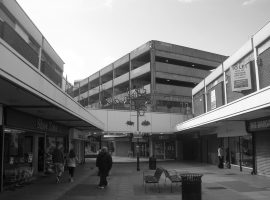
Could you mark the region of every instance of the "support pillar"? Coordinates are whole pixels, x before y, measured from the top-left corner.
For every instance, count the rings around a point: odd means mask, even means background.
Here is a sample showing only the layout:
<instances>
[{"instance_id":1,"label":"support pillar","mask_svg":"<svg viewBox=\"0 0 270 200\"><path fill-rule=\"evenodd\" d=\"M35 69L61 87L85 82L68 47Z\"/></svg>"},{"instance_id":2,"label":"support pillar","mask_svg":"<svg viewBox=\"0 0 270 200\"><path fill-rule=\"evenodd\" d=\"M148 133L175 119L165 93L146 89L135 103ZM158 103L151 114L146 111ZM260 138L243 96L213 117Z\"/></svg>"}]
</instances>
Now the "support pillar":
<instances>
[{"instance_id":1,"label":"support pillar","mask_svg":"<svg viewBox=\"0 0 270 200\"><path fill-rule=\"evenodd\" d=\"M1 148L0 155L0 192L4 191L3 190L3 182L4 166L4 125L3 127L4 123L4 118L3 105L0 104L0 150Z\"/></svg>"},{"instance_id":2,"label":"support pillar","mask_svg":"<svg viewBox=\"0 0 270 200\"><path fill-rule=\"evenodd\" d=\"M256 136L253 132L252 134L252 149L253 147L252 161L253 169L251 173L252 175L256 175L257 173L256 157Z\"/></svg>"},{"instance_id":3,"label":"support pillar","mask_svg":"<svg viewBox=\"0 0 270 200\"><path fill-rule=\"evenodd\" d=\"M155 51L154 42L152 42L150 52L150 62L151 78L151 97L152 111L156 111L156 66L155 55Z\"/></svg>"}]
</instances>

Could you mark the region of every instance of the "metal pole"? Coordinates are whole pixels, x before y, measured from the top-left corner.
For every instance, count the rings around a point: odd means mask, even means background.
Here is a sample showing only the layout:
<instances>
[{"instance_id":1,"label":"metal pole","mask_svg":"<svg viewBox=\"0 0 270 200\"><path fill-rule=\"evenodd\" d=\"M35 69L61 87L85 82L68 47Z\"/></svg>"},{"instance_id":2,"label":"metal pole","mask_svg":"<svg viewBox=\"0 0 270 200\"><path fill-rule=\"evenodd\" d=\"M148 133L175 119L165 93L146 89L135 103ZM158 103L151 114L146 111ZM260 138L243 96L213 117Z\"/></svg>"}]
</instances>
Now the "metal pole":
<instances>
[{"instance_id":1,"label":"metal pole","mask_svg":"<svg viewBox=\"0 0 270 200\"><path fill-rule=\"evenodd\" d=\"M256 175L257 173L256 158L256 138L255 133L252 133L252 149L253 147L252 151L253 149L252 155L252 159L253 171L251 173L252 175Z\"/></svg>"},{"instance_id":2,"label":"metal pole","mask_svg":"<svg viewBox=\"0 0 270 200\"><path fill-rule=\"evenodd\" d=\"M139 156L140 152L139 145L139 138L137 135L137 171L140 171L140 163ZM139 135L139 109L137 109L137 132Z\"/></svg>"},{"instance_id":3,"label":"metal pole","mask_svg":"<svg viewBox=\"0 0 270 200\"><path fill-rule=\"evenodd\" d=\"M239 161L240 167L240 171L242 171L242 153L241 142L241 138L239 135Z\"/></svg>"},{"instance_id":4,"label":"metal pole","mask_svg":"<svg viewBox=\"0 0 270 200\"><path fill-rule=\"evenodd\" d=\"M102 147L102 135L100 135L99 138L99 149L103 148Z\"/></svg>"}]
</instances>

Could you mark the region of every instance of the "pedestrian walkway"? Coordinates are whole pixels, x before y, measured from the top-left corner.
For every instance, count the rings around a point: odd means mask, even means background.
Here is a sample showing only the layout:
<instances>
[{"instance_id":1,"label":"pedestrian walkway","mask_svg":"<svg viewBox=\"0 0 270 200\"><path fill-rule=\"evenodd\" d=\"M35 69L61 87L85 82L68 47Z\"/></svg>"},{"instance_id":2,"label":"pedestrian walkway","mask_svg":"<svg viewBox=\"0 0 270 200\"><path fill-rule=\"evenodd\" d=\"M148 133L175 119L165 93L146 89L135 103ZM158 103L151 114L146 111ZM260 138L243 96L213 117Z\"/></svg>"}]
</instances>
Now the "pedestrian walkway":
<instances>
[{"instance_id":1,"label":"pedestrian walkway","mask_svg":"<svg viewBox=\"0 0 270 200\"><path fill-rule=\"evenodd\" d=\"M94 160L87 159L86 164L78 166L76 170L75 182L71 183L68 182L68 176L66 171L65 177L60 184L56 184L54 176L43 177L29 185L17 189L13 191L6 191L0 194L0 199L5 200L82 200L136 200L134 199L149 200L160 199L165 200L182 199L181 190L181 186L174 187L171 194L169 183L165 184L164 173L161 178L161 192L160 194L154 186L147 186L147 191L145 194L142 178L142 174L144 170L148 170L148 164L147 159L140 161L140 171L136 171L136 159L132 160L128 159L129 162L124 162L125 158L120 158L114 157L114 165L109 177L109 186L104 189L98 189L97 186L99 179L95 165ZM169 169L174 169L181 173L191 172L203 174L202 181L202 200L258 200L270 200L270 178L262 176L254 175L240 171L236 169L220 169L212 165L197 163L188 163L173 161L167 161L165 162L157 161L157 165Z\"/></svg>"}]
</instances>

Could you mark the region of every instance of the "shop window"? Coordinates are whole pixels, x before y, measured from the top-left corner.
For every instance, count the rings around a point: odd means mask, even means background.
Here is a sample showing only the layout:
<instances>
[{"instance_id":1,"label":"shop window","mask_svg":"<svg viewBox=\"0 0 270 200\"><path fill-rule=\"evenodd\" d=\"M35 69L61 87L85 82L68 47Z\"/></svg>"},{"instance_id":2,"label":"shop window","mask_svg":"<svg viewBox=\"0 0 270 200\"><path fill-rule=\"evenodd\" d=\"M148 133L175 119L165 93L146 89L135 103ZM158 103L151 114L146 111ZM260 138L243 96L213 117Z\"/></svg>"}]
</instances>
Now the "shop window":
<instances>
[{"instance_id":1,"label":"shop window","mask_svg":"<svg viewBox=\"0 0 270 200\"><path fill-rule=\"evenodd\" d=\"M241 145L242 157L241 161L242 159L242 165L248 167L252 167L252 157L253 153L252 142L252 137L250 136L245 136L241 137Z\"/></svg>"},{"instance_id":2,"label":"shop window","mask_svg":"<svg viewBox=\"0 0 270 200\"><path fill-rule=\"evenodd\" d=\"M4 173L3 177L4 187L8 187L19 182L27 181L28 179L32 177L34 171L32 167L33 155L33 136L26 136L27 132L19 130L11 129L4 129L4 138L5 142L4 149Z\"/></svg>"},{"instance_id":3,"label":"shop window","mask_svg":"<svg viewBox=\"0 0 270 200\"><path fill-rule=\"evenodd\" d=\"M225 160L229 159L231 163L232 164L236 165L240 165L240 161L242 165L243 166L248 167L252 167L252 157L253 153L252 142L252 136L247 135L247 136L236 137L224 138L223 143L224 150L224 154Z\"/></svg>"}]
</instances>

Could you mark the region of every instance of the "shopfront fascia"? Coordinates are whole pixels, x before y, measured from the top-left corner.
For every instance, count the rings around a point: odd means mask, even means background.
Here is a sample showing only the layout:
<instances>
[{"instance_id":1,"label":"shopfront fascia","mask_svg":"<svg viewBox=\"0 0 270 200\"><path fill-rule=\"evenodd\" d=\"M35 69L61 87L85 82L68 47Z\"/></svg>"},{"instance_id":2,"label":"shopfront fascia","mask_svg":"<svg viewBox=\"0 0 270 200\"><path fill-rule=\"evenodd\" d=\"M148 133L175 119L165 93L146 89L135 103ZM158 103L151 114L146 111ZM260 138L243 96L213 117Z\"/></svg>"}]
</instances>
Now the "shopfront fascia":
<instances>
[{"instance_id":1,"label":"shopfront fascia","mask_svg":"<svg viewBox=\"0 0 270 200\"><path fill-rule=\"evenodd\" d=\"M253 136L254 154L254 173L256 173L260 175L263 175L270 176L270 164L269 166L270 160L270 117L268 116L269 117L260 118L248 121L247 122L247 131Z\"/></svg>"},{"instance_id":2,"label":"shopfront fascia","mask_svg":"<svg viewBox=\"0 0 270 200\"><path fill-rule=\"evenodd\" d=\"M54 148L57 141L62 145L63 151L65 151L67 146L67 128L46 120L34 117L18 111L8 108L6 108L3 116L5 116L2 130L4 134L0 134L3 138L3 151L2 174L3 186L8 187L25 180L21 179L31 179L34 174L47 172L51 164L51 153Z\"/></svg>"}]
</instances>

